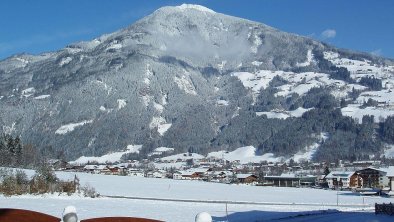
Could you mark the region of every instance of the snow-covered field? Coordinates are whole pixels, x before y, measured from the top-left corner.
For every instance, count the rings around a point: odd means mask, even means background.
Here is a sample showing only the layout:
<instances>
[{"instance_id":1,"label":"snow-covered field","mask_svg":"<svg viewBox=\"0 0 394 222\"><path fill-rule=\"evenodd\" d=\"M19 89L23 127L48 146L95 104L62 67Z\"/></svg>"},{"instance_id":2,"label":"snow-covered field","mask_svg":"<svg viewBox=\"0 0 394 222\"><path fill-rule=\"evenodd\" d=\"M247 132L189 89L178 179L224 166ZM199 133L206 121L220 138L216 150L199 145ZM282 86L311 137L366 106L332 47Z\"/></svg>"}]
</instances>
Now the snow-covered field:
<instances>
[{"instance_id":1,"label":"snow-covered field","mask_svg":"<svg viewBox=\"0 0 394 222\"><path fill-rule=\"evenodd\" d=\"M120 176L87 174L83 173L77 173L82 185L89 183L103 196L114 196L157 198L163 200L144 200L104 197L93 199L76 196L50 195L45 197L39 196L0 197L0 207L29 209L46 213L60 217L63 208L69 205L76 206L80 219L107 216L125 216L142 217L177 222L194 221L195 214L205 211L210 213L216 221L226 221L226 204L222 202L213 203L208 201L228 201L228 221L261 221L289 217L289 221L316 221L317 216L308 216L302 220L298 217L292 217L301 214L311 213L320 215L321 210L335 209L346 212L363 210L362 212L352 213L332 212L321 218L331 218L331 221L335 221L345 215L347 219L352 218L358 218L357 221L390 221L390 216L375 216L372 212L374 202L393 202L393 198L367 197L357 196L350 192L339 192L327 190L295 188L259 187L253 186L220 184L197 181L187 181ZM58 176L63 179L70 179L76 174L69 172L57 172ZM307 220L311 217L315 220ZM336 206L338 200L339 206Z\"/></svg>"}]
</instances>

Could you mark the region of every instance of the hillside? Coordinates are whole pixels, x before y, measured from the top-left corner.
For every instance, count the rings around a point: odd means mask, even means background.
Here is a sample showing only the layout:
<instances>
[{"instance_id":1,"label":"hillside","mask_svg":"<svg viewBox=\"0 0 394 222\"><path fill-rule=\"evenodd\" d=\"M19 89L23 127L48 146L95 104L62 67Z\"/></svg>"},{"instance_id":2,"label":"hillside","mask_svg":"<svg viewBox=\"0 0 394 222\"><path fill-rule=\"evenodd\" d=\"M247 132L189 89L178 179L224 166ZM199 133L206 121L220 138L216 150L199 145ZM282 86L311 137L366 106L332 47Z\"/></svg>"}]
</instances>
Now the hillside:
<instances>
[{"instance_id":1,"label":"hillside","mask_svg":"<svg viewBox=\"0 0 394 222\"><path fill-rule=\"evenodd\" d=\"M40 148L43 154L51 156L64 155L66 159L76 159L81 156L104 156L112 152L125 153L124 158L144 158L160 147L172 147L175 153L192 152L203 154L214 151L231 151L241 147L255 146L257 156L267 153L289 157L306 152L313 145L317 151L310 157L317 160L328 159L354 159L377 157L384 153L384 147L394 143L393 114L394 61L388 59L336 48L309 38L281 31L263 24L218 13L201 6L185 5L174 7L163 7L126 28L113 33L101 36L91 41L72 44L61 50L37 55L20 54L0 61L0 124L4 133L21 136L25 144L32 144ZM136 152L127 149L142 144Z\"/></svg>"}]
</instances>

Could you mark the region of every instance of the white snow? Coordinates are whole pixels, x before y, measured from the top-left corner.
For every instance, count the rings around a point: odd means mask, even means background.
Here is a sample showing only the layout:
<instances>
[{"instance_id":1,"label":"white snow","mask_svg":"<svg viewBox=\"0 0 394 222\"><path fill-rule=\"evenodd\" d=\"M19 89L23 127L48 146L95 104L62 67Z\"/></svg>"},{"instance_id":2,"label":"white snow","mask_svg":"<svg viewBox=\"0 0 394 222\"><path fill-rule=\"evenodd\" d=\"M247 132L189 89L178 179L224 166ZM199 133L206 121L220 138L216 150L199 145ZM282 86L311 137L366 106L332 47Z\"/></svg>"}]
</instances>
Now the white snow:
<instances>
[{"instance_id":1,"label":"white snow","mask_svg":"<svg viewBox=\"0 0 394 222\"><path fill-rule=\"evenodd\" d=\"M385 147L384 154L386 158L394 158L394 145L390 144L385 144Z\"/></svg>"},{"instance_id":2,"label":"white snow","mask_svg":"<svg viewBox=\"0 0 394 222\"><path fill-rule=\"evenodd\" d=\"M264 62L254 61L253 60L252 65L257 66L259 66Z\"/></svg>"},{"instance_id":3,"label":"white snow","mask_svg":"<svg viewBox=\"0 0 394 222\"><path fill-rule=\"evenodd\" d=\"M150 80L153 74L152 70L151 72L150 64L147 64L146 67L144 82L146 85L150 85Z\"/></svg>"},{"instance_id":4,"label":"white snow","mask_svg":"<svg viewBox=\"0 0 394 222\"><path fill-rule=\"evenodd\" d=\"M167 124L162 124L158 125L158 130L156 130L160 133L159 134L163 136L171 127L173 125L170 123L165 123Z\"/></svg>"},{"instance_id":5,"label":"white snow","mask_svg":"<svg viewBox=\"0 0 394 222\"><path fill-rule=\"evenodd\" d=\"M164 106L155 102L154 101L154 105L153 103L155 109L160 113L162 113L164 110Z\"/></svg>"},{"instance_id":6,"label":"white snow","mask_svg":"<svg viewBox=\"0 0 394 222\"><path fill-rule=\"evenodd\" d=\"M143 95L141 98L143 103L145 107L148 107L150 102L151 102L152 96L148 95Z\"/></svg>"},{"instance_id":7,"label":"white snow","mask_svg":"<svg viewBox=\"0 0 394 222\"><path fill-rule=\"evenodd\" d=\"M242 147L230 152L226 151L220 151L208 153L207 157L213 157L230 161L238 161L243 164L250 163L260 163L261 161L274 162L279 162L283 160L283 158L281 157L275 157L274 154L270 153L266 153L262 155L257 155L256 153L257 149L255 147L251 146L245 146L247 147Z\"/></svg>"},{"instance_id":8,"label":"white snow","mask_svg":"<svg viewBox=\"0 0 394 222\"><path fill-rule=\"evenodd\" d=\"M89 124L93 122L93 120L87 120L77 123L70 123L62 126L58 128L55 132L55 134L58 134L63 135L73 131L75 128L80 127L86 124Z\"/></svg>"},{"instance_id":9,"label":"white snow","mask_svg":"<svg viewBox=\"0 0 394 222\"><path fill-rule=\"evenodd\" d=\"M119 99L117 100L118 106L118 110L122 109L123 108L127 105L127 103L125 99Z\"/></svg>"},{"instance_id":10,"label":"white snow","mask_svg":"<svg viewBox=\"0 0 394 222\"><path fill-rule=\"evenodd\" d=\"M153 117L149 126L151 130L157 127L157 129L158 133L163 136L168 130L172 125L171 123L167 123L165 119L163 117L159 116L160 117Z\"/></svg>"},{"instance_id":11,"label":"white snow","mask_svg":"<svg viewBox=\"0 0 394 222\"><path fill-rule=\"evenodd\" d=\"M22 90L22 96L27 97L29 97L35 93L35 88L33 87L32 87Z\"/></svg>"},{"instance_id":12,"label":"white snow","mask_svg":"<svg viewBox=\"0 0 394 222\"><path fill-rule=\"evenodd\" d=\"M114 163L118 161L120 161L121 157L125 154L132 153L137 153L137 155L142 147L142 145L128 145L125 151L115 152L114 152L97 157L93 156L88 157L84 156L79 157L79 158L74 161L71 161L70 164L86 164L89 162L97 162L102 164L107 163Z\"/></svg>"},{"instance_id":13,"label":"white snow","mask_svg":"<svg viewBox=\"0 0 394 222\"><path fill-rule=\"evenodd\" d=\"M281 110L272 110L269 112L256 112L256 115L259 116L266 115L268 119L269 118L286 119L290 117L300 117L306 112L312 109L312 108L307 109L300 107L295 110L291 111Z\"/></svg>"},{"instance_id":14,"label":"white snow","mask_svg":"<svg viewBox=\"0 0 394 222\"><path fill-rule=\"evenodd\" d=\"M254 53L257 53L258 51L259 46L262 44L262 41L258 34L257 33L254 35L253 44L251 47L251 51ZM255 61L256 62L252 62L253 65L258 66L263 63L259 62ZM251 33L250 35L250 32L248 36L250 37Z\"/></svg>"},{"instance_id":15,"label":"white snow","mask_svg":"<svg viewBox=\"0 0 394 222\"><path fill-rule=\"evenodd\" d=\"M23 58L17 57L14 59L18 61L22 63L18 66L16 67L21 68L22 68L26 67L29 63L29 61Z\"/></svg>"},{"instance_id":16,"label":"white snow","mask_svg":"<svg viewBox=\"0 0 394 222\"><path fill-rule=\"evenodd\" d=\"M196 10L207 13L214 13L216 12L210 9L200 5L188 4L183 4L179 6L174 7L181 10L186 10L191 9Z\"/></svg>"},{"instance_id":17,"label":"white snow","mask_svg":"<svg viewBox=\"0 0 394 222\"><path fill-rule=\"evenodd\" d=\"M72 60L72 58L70 57L65 57L64 59L63 57L59 63L60 68L61 67L65 65L70 63Z\"/></svg>"},{"instance_id":18,"label":"white snow","mask_svg":"<svg viewBox=\"0 0 394 222\"><path fill-rule=\"evenodd\" d=\"M255 74L247 72L237 72L232 74L232 76L234 76L238 78L246 88L250 88L255 93L257 93L262 89L266 88L269 84L269 82L278 74L274 71L260 71Z\"/></svg>"},{"instance_id":19,"label":"white snow","mask_svg":"<svg viewBox=\"0 0 394 222\"><path fill-rule=\"evenodd\" d=\"M12 135L12 133L16 131L16 122L14 122L10 125L12 126L3 126L3 132L6 134Z\"/></svg>"},{"instance_id":20,"label":"white snow","mask_svg":"<svg viewBox=\"0 0 394 222\"><path fill-rule=\"evenodd\" d=\"M222 71L223 71L224 68L227 62L226 60L222 61L221 63L217 64L219 70Z\"/></svg>"},{"instance_id":21,"label":"white snow","mask_svg":"<svg viewBox=\"0 0 394 222\"><path fill-rule=\"evenodd\" d=\"M34 97L34 99L39 100L48 98L52 95L39 95L41 96Z\"/></svg>"},{"instance_id":22,"label":"white snow","mask_svg":"<svg viewBox=\"0 0 394 222\"><path fill-rule=\"evenodd\" d=\"M93 187L102 195L113 195L131 197L146 197L179 200L216 201L220 200L229 201L227 205L223 203L205 203L144 200L138 200L104 197L91 199L75 195L69 196L55 194L51 195L27 195L8 197L0 196L0 205L9 208L25 209L38 211L60 217L63 207L72 205L77 209L79 219L116 216L140 217L175 222L194 221L196 215L201 212L207 212L212 215L214 221L226 221L237 222L271 220L285 220L290 222L303 221L320 221L323 217L324 221L358 221L362 222L373 221L385 222L392 221L392 217L374 214L374 203L392 202L392 198L358 196L349 191L336 191L320 189L273 187L252 186L232 184L211 183L200 181L177 180L121 176L65 172L56 172L59 178L65 180L73 179L75 174L79 177L81 185L89 184ZM346 212L344 213L334 211L323 215L318 210L338 209ZM304 215L306 214L316 214L316 217ZM251 203L263 203L266 205L256 205ZM235 204L234 201L243 202L243 204ZM356 206L342 206L346 204L353 204ZM362 205L365 201L368 206ZM226 207L228 212L226 217Z\"/></svg>"},{"instance_id":23,"label":"white snow","mask_svg":"<svg viewBox=\"0 0 394 222\"><path fill-rule=\"evenodd\" d=\"M385 119L389 116L393 116L394 114L394 108L376 107L368 107L362 108L357 104L349 104L348 106L341 109L342 115L347 116L349 116L357 120L360 124L362 121L362 117L365 115L374 115L374 120L376 123L380 122Z\"/></svg>"},{"instance_id":24,"label":"white snow","mask_svg":"<svg viewBox=\"0 0 394 222\"><path fill-rule=\"evenodd\" d=\"M217 103L219 106L228 106L229 104L230 103L226 100L218 100Z\"/></svg>"},{"instance_id":25,"label":"white snow","mask_svg":"<svg viewBox=\"0 0 394 222\"><path fill-rule=\"evenodd\" d=\"M184 75L180 76L182 77L175 76L174 80L176 84L177 84L179 88L188 94L195 95L197 95L197 93L194 86L193 85L190 81L191 80Z\"/></svg>"},{"instance_id":26,"label":"white snow","mask_svg":"<svg viewBox=\"0 0 394 222\"><path fill-rule=\"evenodd\" d=\"M319 144L317 143L315 143L310 146L308 146L303 150L301 150L295 154L294 154L292 158L295 162L308 161L312 160L312 159L314 155L318 149L319 148Z\"/></svg>"},{"instance_id":27,"label":"white snow","mask_svg":"<svg viewBox=\"0 0 394 222\"><path fill-rule=\"evenodd\" d=\"M394 105L394 92L391 90L382 90L380 91L366 91L361 93L357 99L357 101L359 104L363 104L364 101L367 102L369 98L370 98L381 103L385 103L387 105Z\"/></svg>"},{"instance_id":28,"label":"white snow","mask_svg":"<svg viewBox=\"0 0 394 222\"><path fill-rule=\"evenodd\" d=\"M106 112L106 108L104 106L100 106L100 108L99 109L104 112L105 110Z\"/></svg>"},{"instance_id":29,"label":"white snow","mask_svg":"<svg viewBox=\"0 0 394 222\"><path fill-rule=\"evenodd\" d=\"M106 50L108 51L109 50L114 49L115 50L120 49L124 46L121 44L116 42L116 41L112 43L110 43L112 44L108 46Z\"/></svg>"},{"instance_id":30,"label":"white snow","mask_svg":"<svg viewBox=\"0 0 394 222\"><path fill-rule=\"evenodd\" d=\"M175 149L173 148L163 147L160 147L156 148L152 151L154 152L149 153L148 156L156 155L160 155L164 153L170 153L174 151Z\"/></svg>"},{"instance_id":31,"label":"white snow","mask_svg":"<svg viewBox=\"0 0 394 222\"><path fill-rule=\"evenodd\" d=\"M312 53L312 50L308 50L307 53L307 60L305 62L301 63L297 63L296 66L301 67L305 67L311 65L311 64L313 61L313 57L314 57Z\"/></svg>"},{"instance_id":32,"label":"white snow","mask_svg":"<svg viewBox=\"0 0 394 222\"><path fill-rule=\"evenodd\" d=\"M174 151L174 148L163 147L159 147L153 150L156 152L165 152Z\"/></svg>"},{"instance_id":33,"label":"white snow","mask_svg":"<svg viewBox=\"0 0 394 222\"><path fill-rule=\"evenodd\" d=\"M204 156L196 153L180 153L182 154L178 154L165 157L161 158L161 160L166 161L175 161L179 159L180 159L184 161L189 160L187 159L192 159L197 160L205 158Z\"/></svg>"}]
</instances>

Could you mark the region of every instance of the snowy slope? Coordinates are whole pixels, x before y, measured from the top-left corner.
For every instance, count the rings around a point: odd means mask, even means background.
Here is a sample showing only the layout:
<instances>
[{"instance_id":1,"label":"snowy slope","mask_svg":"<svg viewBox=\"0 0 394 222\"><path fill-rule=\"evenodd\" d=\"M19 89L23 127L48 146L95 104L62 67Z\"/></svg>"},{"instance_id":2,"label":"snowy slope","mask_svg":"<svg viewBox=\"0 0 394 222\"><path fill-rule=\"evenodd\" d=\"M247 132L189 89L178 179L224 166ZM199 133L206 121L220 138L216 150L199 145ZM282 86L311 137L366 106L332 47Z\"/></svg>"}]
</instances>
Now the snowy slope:
<instances>
[{"instance_id":1,"label":"snowy slope","mask_svg":"<svg viewBox=\"0 0 394 222\"><path fill-rule=\"evenodd\" d=\"M226 151L222 151L212 152L207 155L208 158L213 157L230 161L240 161L240 163L258 163L262 161L273 162L279 162L284 159L281 157L275 157L275 155L271 153L267 153L263 155L257 155L256 152L256 148L252 146L248 146L246 147L242 147L230 152Z\"/></svg>"},{"instance_id":2,"label":"snowy slope","mask_svg":"<svg viewBox=\"0 0 394 222\"><path fill-rule=\"evenodd\" d=\"M128 145L126 149L126 151L117 152L113 152L102 156L96 157L93 156L89 157L82 156L75 160L76 161L71 161L70 164L86 164L89 162L108 163L114 163L120 161L122 156L125 154L132 153L139 153L139 151L142 147L142 145Z\"/></svg>"}]
</instances>

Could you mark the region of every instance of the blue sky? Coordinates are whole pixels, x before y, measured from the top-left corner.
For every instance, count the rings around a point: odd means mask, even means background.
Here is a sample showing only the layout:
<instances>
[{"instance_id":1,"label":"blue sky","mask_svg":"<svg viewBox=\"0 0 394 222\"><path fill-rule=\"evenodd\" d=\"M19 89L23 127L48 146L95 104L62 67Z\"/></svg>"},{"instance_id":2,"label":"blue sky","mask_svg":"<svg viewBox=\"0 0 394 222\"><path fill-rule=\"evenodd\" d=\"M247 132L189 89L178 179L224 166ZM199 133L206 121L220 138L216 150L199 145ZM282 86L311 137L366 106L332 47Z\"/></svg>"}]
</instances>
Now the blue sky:
<instances>
[{"instance_id":1,"label":"blue sky","mask_svg":"<svg viewBox=\"0 0 394 222\"><path fill-rule=\"evenodd\" d=\"M14 54L24 52L34 54L61 49L68 44L84 40L90 40L103 34L112 32L129 25L160 7L167 5L179 5L183 3L190 3L203 5L218 12L261 22L281 30L311 37L328 43L338 47L374 53L387 57L394 58L394 1L390 0L302 0L236 0L219 0L183 1L147 0L143 1L121 0L34 0L5 0L0 2L0 60Z\"/></svg>"}]
</instances>

